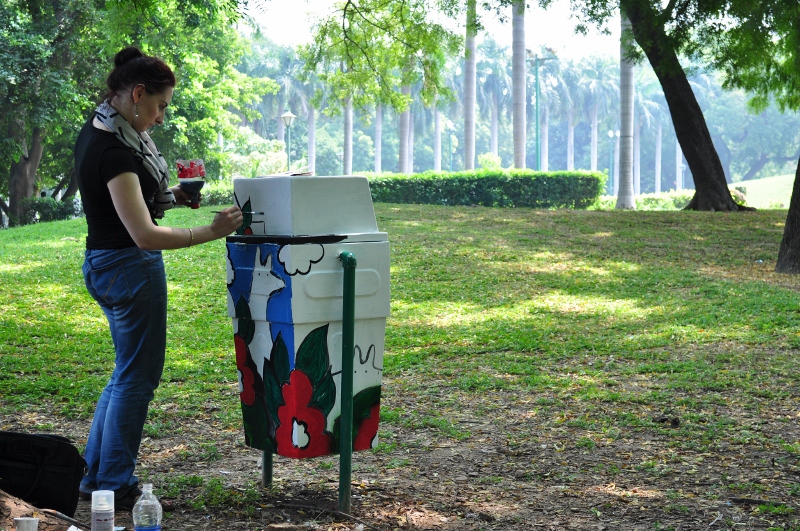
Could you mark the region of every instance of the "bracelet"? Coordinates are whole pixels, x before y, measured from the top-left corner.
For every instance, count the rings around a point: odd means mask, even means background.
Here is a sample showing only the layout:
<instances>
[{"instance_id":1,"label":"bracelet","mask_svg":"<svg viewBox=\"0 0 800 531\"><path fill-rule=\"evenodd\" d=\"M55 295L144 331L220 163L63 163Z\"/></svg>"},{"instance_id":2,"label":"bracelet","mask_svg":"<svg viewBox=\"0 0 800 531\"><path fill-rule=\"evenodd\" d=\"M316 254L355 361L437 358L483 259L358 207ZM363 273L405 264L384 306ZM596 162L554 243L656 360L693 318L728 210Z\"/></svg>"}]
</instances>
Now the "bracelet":
<instances>
[{"instance_id":1,"label":"bracelet","mask_svg":"<svg viewBox=\"0 0 800 531\"><path fill-rule=\"evenodd\" d=\"M189 247L191 247L192 246L194 237L193 236L193 232L192 228L188 228L188 229L190 233L190 238Z\"/></svg>"}]
</instances>

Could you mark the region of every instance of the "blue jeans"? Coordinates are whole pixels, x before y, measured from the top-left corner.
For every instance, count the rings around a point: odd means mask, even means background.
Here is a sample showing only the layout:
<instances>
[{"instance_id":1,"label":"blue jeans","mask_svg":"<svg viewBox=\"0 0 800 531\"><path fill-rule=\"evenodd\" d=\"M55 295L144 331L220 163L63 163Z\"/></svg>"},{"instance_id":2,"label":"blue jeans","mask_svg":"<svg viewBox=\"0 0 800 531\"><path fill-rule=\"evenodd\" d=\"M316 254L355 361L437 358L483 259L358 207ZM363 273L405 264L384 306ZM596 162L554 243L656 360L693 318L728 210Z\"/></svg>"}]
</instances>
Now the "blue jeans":
<instances>
[{"instance_id":1,"label":"blue jeans","mask_svg":"<svg viewBox=\"0 0 800 531\"><path fill-rule=\"evenodd\" d=\"M89 292L102 308L107 318L115 350L115 368L97 404L84 456L90 470L81 482L81 491L89 493L99 489L115 491L117 497L123 497L139 483L134 471L149 406L159 382L164 365L166 345L167 289L163 259L160 251L144 251L135 247L117 250L86 250L83 268L84 278Z\"/></svg>"}]
</instances>

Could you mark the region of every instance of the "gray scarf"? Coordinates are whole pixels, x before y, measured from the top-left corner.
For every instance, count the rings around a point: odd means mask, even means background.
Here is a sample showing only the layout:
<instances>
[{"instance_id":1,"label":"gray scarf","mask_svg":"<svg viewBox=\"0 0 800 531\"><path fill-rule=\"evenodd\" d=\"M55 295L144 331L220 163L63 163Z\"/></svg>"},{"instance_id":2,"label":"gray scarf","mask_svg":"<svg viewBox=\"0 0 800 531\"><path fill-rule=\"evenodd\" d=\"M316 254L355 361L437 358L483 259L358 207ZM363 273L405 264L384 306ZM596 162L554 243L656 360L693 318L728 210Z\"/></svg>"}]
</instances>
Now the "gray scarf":
<instances>
[{"instance_id":1,"label":"gray scarf","mask_svg":"<svg viewBox=\"0 0 800 531\"><path fill-rule=\"evenodd\" d=\"M95 116L100 122L116 135L117 139L130 149L134 156L148 171L158 184L159 188L151 200L145 199L151 214L155 218L163 218L165 210L172 208L175 203L174 195L169 188L169 174L166 162L147 132L137 133L119 112L112 107L108 101L104 101L95 111Z\"/></svg>"}]
</instances>

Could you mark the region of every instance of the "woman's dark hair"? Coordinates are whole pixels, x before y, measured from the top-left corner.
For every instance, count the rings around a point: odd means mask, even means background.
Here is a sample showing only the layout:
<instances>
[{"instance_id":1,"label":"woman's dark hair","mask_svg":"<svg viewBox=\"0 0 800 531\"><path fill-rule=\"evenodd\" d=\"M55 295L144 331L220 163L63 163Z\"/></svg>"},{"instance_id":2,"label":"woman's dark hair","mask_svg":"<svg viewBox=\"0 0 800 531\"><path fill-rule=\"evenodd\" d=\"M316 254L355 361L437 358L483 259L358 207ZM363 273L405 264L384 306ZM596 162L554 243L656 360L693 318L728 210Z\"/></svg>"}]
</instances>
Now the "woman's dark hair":
<instances>
[{"instance_id":1,"label":"woman's dark hair","mask_svg":"<svg viewBox=\"0 0 800 531\"><path fill-rule=\"evenodd\" d=\"M167 88L176 86L176 79L171 69L164 61L159 58L146 55L136 47L132 46L124 49L117 53L114 59L115 67L107 78L107 84L109 91L104 98L109 100L140 84L144 85L147 94L157 94L163 92Z\"/></svg>"}]
</instances>

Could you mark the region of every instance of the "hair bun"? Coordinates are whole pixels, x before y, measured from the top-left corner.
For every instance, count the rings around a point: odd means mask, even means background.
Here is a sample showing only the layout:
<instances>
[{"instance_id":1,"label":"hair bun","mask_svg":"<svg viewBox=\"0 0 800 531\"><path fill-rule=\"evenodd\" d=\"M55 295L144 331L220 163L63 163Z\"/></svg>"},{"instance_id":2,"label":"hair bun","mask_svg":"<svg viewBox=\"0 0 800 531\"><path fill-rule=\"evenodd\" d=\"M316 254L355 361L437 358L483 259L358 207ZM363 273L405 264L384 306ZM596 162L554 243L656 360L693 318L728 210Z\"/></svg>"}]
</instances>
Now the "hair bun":
<instances>
[{"instance_id":1,"label":"hair bun","mask_svg":"<svg viewBox=\"0 0 800 531\"><path fill-rule=\"evenodd\" d=\"M114 63L117 68L134 59L145 56L143 52L138 48L134 46L130 46L121 50L121 51L117 53L114 59Z\"/></svg>"}]
</instances>

